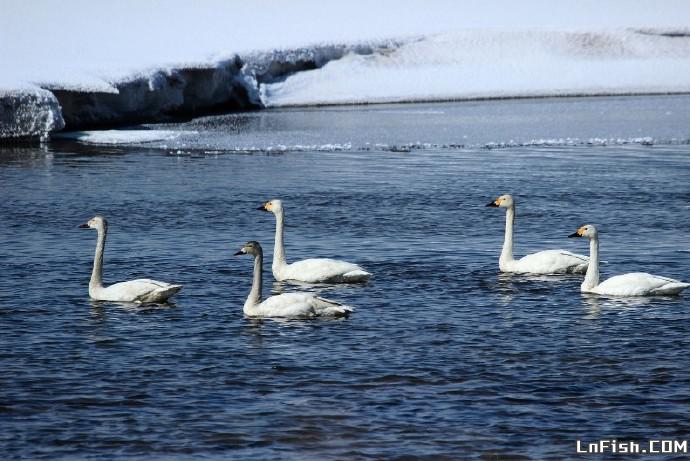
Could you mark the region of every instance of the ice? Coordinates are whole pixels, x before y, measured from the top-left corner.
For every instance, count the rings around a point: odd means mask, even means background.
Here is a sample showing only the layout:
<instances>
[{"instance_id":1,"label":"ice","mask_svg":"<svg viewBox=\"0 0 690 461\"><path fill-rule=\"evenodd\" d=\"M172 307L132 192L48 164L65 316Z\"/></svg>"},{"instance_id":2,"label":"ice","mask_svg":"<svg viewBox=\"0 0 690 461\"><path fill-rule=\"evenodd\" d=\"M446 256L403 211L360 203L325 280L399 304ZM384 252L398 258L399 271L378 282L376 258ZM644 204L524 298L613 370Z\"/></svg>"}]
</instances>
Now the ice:
<instances>
[{"instance_id":1,"label":"ice","mask_svg":"<svg viewBox=\"0 0 690 461\"><path fill-rule=\"evenodd\" d=\"M61 129L65 126L57 99L51 92L29 86L13 90L0 90L0 138L14 138L43 137L48 132Z\"/></svg>"},{"instance_id":2,"label":"ice","mask_svg":"<svg viewBox=\"0 0 690 461\"><path fill-rule=\"evenodd\" d=\"M86 144L103 145L121 145L140 144L175 140L177 138L181 136L187 136L195 134L194 132L159 130L100 130L96 131L88 131L66 132L56 134L52 137L59 139L72 139Z\"/></svg>"}]
</instances>

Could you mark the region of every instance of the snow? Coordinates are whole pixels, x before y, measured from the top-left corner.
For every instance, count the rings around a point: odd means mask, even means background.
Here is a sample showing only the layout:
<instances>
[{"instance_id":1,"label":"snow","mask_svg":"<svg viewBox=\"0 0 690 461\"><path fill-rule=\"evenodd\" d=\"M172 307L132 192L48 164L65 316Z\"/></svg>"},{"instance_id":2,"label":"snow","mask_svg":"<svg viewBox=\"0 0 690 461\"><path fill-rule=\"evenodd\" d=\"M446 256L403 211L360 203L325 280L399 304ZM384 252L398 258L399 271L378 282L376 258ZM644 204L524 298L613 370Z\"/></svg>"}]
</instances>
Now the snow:
<instances>
[{"instance_id":1,"label":"snow","mask_svg":"<svg viewBox=\"0 0 690 461\"><path fill-rule=\"evenodd\" d=\"M564 29L647 27L685 27L690 19L690 3L683 0L640 0L632 6L628 0L568 0L556 2L545 0L526 0L519 2L506 0L434 1L412 0L402 4L395 0L332 2L320 2L316 0L268 1L248 1L206 0L199 2L180 0L157 1L121 0L114 2L95 2L88 0L68 0L57 3L51 0L3 0L0 17L0 87L13 87L19 82L33 82L48 85L64 84L70 87L91 90L112 89L111 83L134 73L156 68L202 67L211 65L236 53L279 48L295 48L321 43L347 43L432 34L461 29L513 28L530 29L547 27Z\"/></svg>"},{"instance_id":2,"label":"snow","mask_svg":"<svg viewBox=\"0 0 690 461\"><path fill-rule=\"evenodd\" d=\"M633 6L626 0L507 1L503 0L372 1L324 2L309 0L246 2L222 0L185 1L123 0L114 2L31 0L3 0L0 9L0 96L4 109L0 137L32 135L62 128L56 97L68 126L160 120L163 115L195 115L210 110L267 106L348 102L369 102L553 94L688 91L682 75L688 75L687 37L659 37L657 31L688 31L690 3L683 0L639 0ZM11 120L10 110L23 110L22 126ZM237 62L242 69L229 71L227 64ZM640 28L653 34L637 33Z\"/></svg>"},{"instance_id":3,"label":"snow","mask_svg":"<svg viewBox=\"0 0 690 461\"><path fill-rule=\"evenodd\" d=\"M684 92L690 91L690 37L671 37L632 30L586 31L531 31L502 29L498 30L468 30L424 37L407 43L389 52L370 55L349 54L342 59L332 61L321 68L294 74L283 81L264 85L261 89L262 102L267 106L277 106L439 100L528 96Z\"/></svg>"}]
</instances>

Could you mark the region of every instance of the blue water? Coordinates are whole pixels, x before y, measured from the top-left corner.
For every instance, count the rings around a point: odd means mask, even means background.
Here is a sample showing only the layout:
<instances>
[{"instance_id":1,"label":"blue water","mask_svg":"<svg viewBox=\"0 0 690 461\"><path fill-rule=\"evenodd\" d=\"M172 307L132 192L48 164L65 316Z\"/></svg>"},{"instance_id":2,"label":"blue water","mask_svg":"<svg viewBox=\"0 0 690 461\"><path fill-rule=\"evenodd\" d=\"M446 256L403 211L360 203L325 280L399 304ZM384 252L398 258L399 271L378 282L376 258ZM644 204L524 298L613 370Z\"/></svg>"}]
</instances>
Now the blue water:
<instances>
[{"instance_id":1,"label":"blue water","mask_svg":"<svg viewBox=\"0 0 690 461\"><path fill-rule=\"evenodd\" d=\"M257 459L577 459L574 441L690 439L690 367L690 296L620 299L581 295L579 276L547 277L499 275L498 258L503 237L504 212L483 206L502 192L517 196L516 255L554 247L587 254L586 242L566 237L582 224L595 223L601 230L602 276L641 270L690 281L690 117L687 97L519 101L282 111L223 116L163 127L167 130L197 131L197 138L180 137L185 146L91 146L62 140L35 147L0 147L0 446L4 459ZM301 321L248 320L241 311L251 283L252 260L231 255L248 239L258 240L271 254L275 219L254 209L270 197L284 199L288 261L317 256L342 258L360 264L375 275L368 285L308 288L357 307L350 319ZM105 261L105 282L144 277L185 284L171 305L138 307L89 301L87 292L96 234L76 227L98 212L110 222ZM434 127L419 121L429 110L462 133L468 111L485 115L472 122L474 141L458 147L450 134L433 145L410 147L410 143L433 143ZM348 149L292 149L280 154L265 146L279 142L281 128L292 146L350 142ZM306 289L274 283L266 261L265 293ZM528 144L529 139L583 139L582 143ZM228 122L259 116L263 121L245 130ZM241 154L231 137L238 129L244 146L260 146ZM607 118L594 124L586 115L608 107ZM339 140L341 125L348 125L349 139ZM558 114L582 124L559 123ZM588 143L591 138L623 141Z\"/></svg>"}]
</instances>

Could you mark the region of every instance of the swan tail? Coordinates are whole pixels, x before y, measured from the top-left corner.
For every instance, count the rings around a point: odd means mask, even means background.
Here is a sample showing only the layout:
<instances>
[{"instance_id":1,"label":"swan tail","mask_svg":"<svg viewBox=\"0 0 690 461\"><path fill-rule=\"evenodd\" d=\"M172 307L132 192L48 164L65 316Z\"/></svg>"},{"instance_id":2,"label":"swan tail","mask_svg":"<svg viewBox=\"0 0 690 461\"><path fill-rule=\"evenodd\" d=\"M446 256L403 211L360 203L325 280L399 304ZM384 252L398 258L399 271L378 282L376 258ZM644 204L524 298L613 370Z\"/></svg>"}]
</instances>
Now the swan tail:
<instances>
[{"instance_id":1,"label":"swan tail","mask_svg":"<svg viewBox=\"0 0 690 461\"><path fill-rule=\"evenodd\" d=\"M588 266L588 262L586 262L572 267L569 272L575 274L582 274L586 273Z\"/></svg>"},{"instance_id":2,"label":"swan tail","mask_svg":"<svg viewBox=\"0 0 690 461\"><path fill-rule=\"evenodd\" d=\"M682 282L674 281L663 286L655 289L650 293L657 295L675 295L680 293L687 288L690 287L690 284Z\"/></svg>"},{"instance_id":3,"label":"swan tail","mask_svg":"<svg viewBox=\"0 0 690 461\"><path fill-rule=\"evenodd\" d=\"M330 306L325 308L320 314L324 316L335 317L348 317L354 310L352 307L344 305L337 305L335 306Z\"/></svg>"},{"instance_id":4,"label":"swan tail","mask_svg":"<svg viewBox=\"0 0 690 461\"><path fill-rule=\"evenodd\" d=\"M322 316L339 317L348 317L353 311L354 313L354 308L325 298L318 297L317 299L320 304L317 309L317 314Z\"/></svg>"},{"instance_id":5,"label":"swan tail","mask_svg":"<svg viewBox=\"0 0 690 461\"><path fill-rule=\"evenodd\" d=\"M353 270L342 275L344 282L362 282L367 281L372 274L363 270Z\"/></svg>"},{"instance_id":6,"label":"swan tail","mask_svg":"<svg viewBox=\"0 0 690 461\"><path fill-rule=\"evenodd\" d=\"M137 302L163 302L181 290L183 286L181 285L168 285L156 289L137 300Z\"/></svg>"}]
</instances>

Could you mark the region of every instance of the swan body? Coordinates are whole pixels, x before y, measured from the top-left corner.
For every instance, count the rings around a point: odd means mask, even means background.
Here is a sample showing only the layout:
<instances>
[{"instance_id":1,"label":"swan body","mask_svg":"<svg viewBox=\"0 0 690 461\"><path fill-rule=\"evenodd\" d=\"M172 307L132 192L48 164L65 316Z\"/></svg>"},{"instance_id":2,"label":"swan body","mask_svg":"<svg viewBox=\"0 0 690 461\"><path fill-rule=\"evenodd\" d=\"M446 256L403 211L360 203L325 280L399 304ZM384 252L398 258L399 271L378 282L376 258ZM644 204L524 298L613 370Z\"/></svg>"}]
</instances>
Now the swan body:
<instances>
[{"instance_id":1,"label":"swan body","mask_svg":"<svg viewBox=\"0 0 690 461\"><path fill-rule=\"evenodd\" d=\"M254 268L252 288L243 308L244 314L248 317L304 318L325 317L347 317L353 312L353 308L334 301L319 297L311 293L287 293L273 296L261 301L262 285L263 252L259 242L251 241L245 244L235 255L249 254L254 256Z\"/></svg>"},{"instance_id":2,"label":"swan body","mask_svg":"<svg viewBox=\"0 0 690 461\"><path fill-rule=\"evenodd\" d=\"M244 312L248 317L273 317L296 318L308 318L324 316L336 317L349 315L352 311L350 307L322 298L316 296L310 293L287 293L279 295L271 296L259 304L247 306L245 303Z\"/></svg>"},{"instance_id":3,"label":"swan body","mask_svg":"<svg viewBox=\"0 0 690 461\"><path fill-rule=\"evenodd\" d=\"M129 281L117 283L106 287L89 286L89 296L95 300L121 302L152 303L159 302L163 302L182 288L182 285L175 285L150 279L138 279Z\"/></svg>"},{"instance_id":4,"label":"swan body","mask_svg":"<svg viewBox=\"0 0 690 461\"><path fill-rule=\"evenodd\" d=\"M629 273L615 276L599 283L599 277L598 232L595 226L588 224L581 227L568 237L584 237L590 239L590 264L581 287L582 292L613 296L639 296L672 295L678 294L690 286L690 284L673 279L641 272Z\"/></svg>"},{"instance_id":5,"label":"swan body","mask_svg":"<svg viewBox=\"0 0 690 461\"><path fill-rule=\"evenodd\" d=\"M499 261L499 269L503 272L521 273L544 274L583 273L586 269L589 258L564 250L545 250L539 252L527 255L517 260L509 260Z\"/></svg>"},{"instance_id":6,"label":"swan body","mask_svg":"<svg viewBox=\"0 0 690 461\"><path fill-rule=\"evenodd\" d=\"M182 289L182 285L171 284L150 279L139 279L117 283L106 287L102 284L103 256L107 231L107 221L102 216L97 216L78 227L83 228L92 228L97 230L98 236L93 268L89 286L89 295L92 300L103 301L145 303L153 303L164 302L170 297Z\"/></svg>"},{"instance_id":7,"label":"swan body","mask_svg":"<svg viewBox=\"0 0 690 461\"><path fill-rule=\"evenodd\" d=\"M366 282L372 275L359 266L345 261L323 258L317 258L307 259L288 264L286 260L283 238L284 232L284 209L281 200L271 200L256 209L273 213L276 218L276 230L272 270L274 278L278 281L292 280L309 283L351 283Z\"/></svg>"},{"instance_id":8,"label":"swan body","mask_svg":"<svg viewBox=\"0 0 690 461\"><path fill-rule=\"evenodd\" d=\"M324 258L312 258L294 262L290 264L280 265L272 269L274 276L278 281L289 280L294 280L311 283L351 283L367 281L371 274L367 272L357 265L343 261Z\"/></svg>"},{"instance_id":9,"label":"swan body","mask_svg":"<svg viewBox=\"0 0 690 461\"><path fill-rule=\"evenodd\" d=\"M546 250L527 255L517 260L513 256L513 231L515 212L515 202L511 195L506 194L499 197L485 206L490 207L497 207L506 208L506 224L504 242L499 260L499 268L501 272L539 274L551 274L584 273L587 269L589 258L583 255L576 254L569 251L560 249L554 250Z\"/></svg>"}]
</instances>

